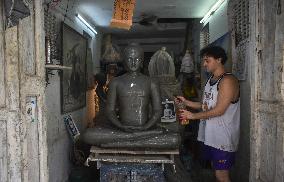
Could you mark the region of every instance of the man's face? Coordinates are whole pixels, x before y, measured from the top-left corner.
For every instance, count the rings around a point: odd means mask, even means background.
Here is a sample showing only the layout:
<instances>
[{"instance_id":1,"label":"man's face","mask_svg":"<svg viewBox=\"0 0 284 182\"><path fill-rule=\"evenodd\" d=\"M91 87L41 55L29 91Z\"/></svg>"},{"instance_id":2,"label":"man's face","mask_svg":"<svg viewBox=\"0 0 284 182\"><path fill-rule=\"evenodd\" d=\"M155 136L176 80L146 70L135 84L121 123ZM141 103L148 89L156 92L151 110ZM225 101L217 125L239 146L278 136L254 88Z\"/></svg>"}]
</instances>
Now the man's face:
<instances>
[{"instance_id":1,"label":"man's face","mask_svg":"<svg viewBox=\"0 0 284 182\"><path fill-rule=\"evenodd\" d=\"M125 53L125 63L129 70L134 72L140 69L142 62L142 56L141 52L138 52L140 51L134 48L132 48L128 49Z\"/></svg>"},{"instance_id":2,"label":"man's face","mask_svg":"<svg viewBox=\"0 0 284 182\"><path fill-rule=\"evenodd\" d=\"M221 59L220 58L216 59L214 57L210 56L203 56L203 65L207 72L213 73L220 64L222 64L221 61Z\"/></svg>"}]
</instances>

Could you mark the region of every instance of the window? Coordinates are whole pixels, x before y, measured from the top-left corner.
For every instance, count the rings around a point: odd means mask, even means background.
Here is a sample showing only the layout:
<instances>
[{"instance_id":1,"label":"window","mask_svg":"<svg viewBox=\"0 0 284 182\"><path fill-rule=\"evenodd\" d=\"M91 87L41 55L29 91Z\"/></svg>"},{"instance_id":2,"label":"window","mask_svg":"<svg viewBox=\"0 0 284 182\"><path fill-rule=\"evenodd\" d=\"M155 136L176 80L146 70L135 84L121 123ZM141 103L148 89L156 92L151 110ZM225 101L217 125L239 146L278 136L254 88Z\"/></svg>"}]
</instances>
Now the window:
<instances>
[{"instance_id":1,"label":"window","mask_svg":"<svg viewBox=\"0 0 284 182\"><path fill-rule=\"evenodd\" d=\"M200 33L200 49L201 49L205 47L209 44L210 39L209 28L209 23L207 23L203 28Z\"/></svg>"},{"instance_id":2,"label":"window","mask_svg":"<svg viewBox=\"0 0 284 182\"><path fill-rule=\"evenodd\" d=\"M238 44L249 37L249 1L247 0L240 0L236 2L233 9L233 20L234 28L235 32L236 46L238 46Z\"/></svg>"}]
</instances>

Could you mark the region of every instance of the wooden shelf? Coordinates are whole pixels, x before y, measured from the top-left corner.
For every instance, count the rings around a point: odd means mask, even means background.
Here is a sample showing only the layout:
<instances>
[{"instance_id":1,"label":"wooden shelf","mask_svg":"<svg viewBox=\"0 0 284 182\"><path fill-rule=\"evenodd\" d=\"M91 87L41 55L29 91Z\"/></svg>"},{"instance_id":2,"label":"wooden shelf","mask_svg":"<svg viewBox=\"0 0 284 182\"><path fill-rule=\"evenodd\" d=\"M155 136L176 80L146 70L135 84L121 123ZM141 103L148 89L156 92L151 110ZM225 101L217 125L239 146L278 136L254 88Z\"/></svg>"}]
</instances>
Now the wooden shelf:
<instances>
[{"instance_id":1,"label":"wooden shelf","mask_svg":"<svg viewBox=\"0 0 284 182\"><path fill-rule=\"evenodd\" d=\"M134 154L132 155L139 154L173 154L177 155L179 154L179 150L178 149L164 150L144 150L135 150L123 149L105 148L101 148L96 146L92 146L90 150L91 153L95 153L114 154Z\"/></svg>"},{"instance_id":2,"label":"wooden shelf","mask_svg":"<svg viewBox=\"0 0 284 182\"><path fill-rule=\"evenodd\" d=\"M174 162L173 156L167 155L123 155L115 154L117 155L98 154L91 154L88 159L89 159L89 161L111 162L114 163L126 163L124 162L131 163L149 163L147 164L153 163L160 164L164 164L168 163L169 164L173 164Z\"/></svg>"},{"instance_id":3,"label":"wooden shelf","mask_svg":"<svg viewBox=\"0 0 284 182\"><path fill-rule=\"evenodd\" d=\"M50 64L46 64L48 65L45 65L45 68L49 69L58 70L64 70L62 69L68 70L72 70L72 67L65 66L59 65L57 65L53 64L55 65Z\"/></svg>"}]
</instances>

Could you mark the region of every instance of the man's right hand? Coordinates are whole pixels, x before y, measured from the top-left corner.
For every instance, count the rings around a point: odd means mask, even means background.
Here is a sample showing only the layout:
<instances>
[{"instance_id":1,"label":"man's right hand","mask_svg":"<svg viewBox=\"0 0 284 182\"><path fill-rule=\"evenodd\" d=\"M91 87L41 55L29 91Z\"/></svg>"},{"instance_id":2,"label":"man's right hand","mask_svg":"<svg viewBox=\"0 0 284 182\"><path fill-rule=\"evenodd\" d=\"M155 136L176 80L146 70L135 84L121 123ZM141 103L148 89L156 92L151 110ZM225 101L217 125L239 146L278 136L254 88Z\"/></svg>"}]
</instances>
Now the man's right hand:
<instances>
[{"instance_id":1,"label":"man's right hand","mask_svg":"<svg viewBox=\"0 0 284 182\"><path fill-rule=\"evenodd\" d=\"M182 103L187 106L189 106L189 101L187 100L182 96L176 96L174 99L176 104L181 103Z\"/></svg>"},{"instance_id":2,"label":"man's right hand","mask_svg":"<svg viewBox=\"0 0 284 182\"><path fill-rule=\"evenodd\" d=\"M185 102L187 100L182 96L176 96L175 98L175 102Z\"/></svg>"},{"instance_id":3,"label":"man's right hand","mask_svg":"<svg viewBox=\"0 0 284 182\"><path fill-rule=\"evenodd\" d=\"M201 103L199 102L193 102L184 98L183 96L176 96L174 100L175 100L176 103L181 103L181 102L185 105L193 109L201 109Z\"/></svg>"}]
</instances>

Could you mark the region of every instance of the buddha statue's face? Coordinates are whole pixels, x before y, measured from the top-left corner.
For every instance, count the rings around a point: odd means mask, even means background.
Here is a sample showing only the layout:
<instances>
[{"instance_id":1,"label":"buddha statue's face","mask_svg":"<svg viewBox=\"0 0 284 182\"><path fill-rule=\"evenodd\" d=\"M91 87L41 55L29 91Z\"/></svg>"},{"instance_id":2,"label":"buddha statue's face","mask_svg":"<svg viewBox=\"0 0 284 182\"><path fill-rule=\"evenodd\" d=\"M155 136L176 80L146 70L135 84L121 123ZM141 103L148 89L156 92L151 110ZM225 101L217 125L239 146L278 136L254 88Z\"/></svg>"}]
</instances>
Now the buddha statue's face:
<instances>
[{"instance_id":1,"label":"buddha statue's face","mask_svg":"<svg viewBox=\"0 0 284 182\"><path fill-rule=\"evenodd\" d=\"M125 59L124 57L125 64L129 71L134 72L138 71L140 68L142 64L143 60L143 53L139 47L138 47L132 46L134 47L130 47L126 48L125 53Z\"/></svg>"}]
</instances>

